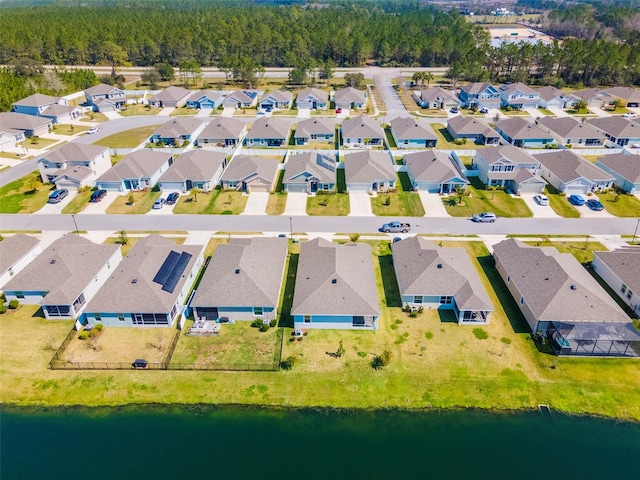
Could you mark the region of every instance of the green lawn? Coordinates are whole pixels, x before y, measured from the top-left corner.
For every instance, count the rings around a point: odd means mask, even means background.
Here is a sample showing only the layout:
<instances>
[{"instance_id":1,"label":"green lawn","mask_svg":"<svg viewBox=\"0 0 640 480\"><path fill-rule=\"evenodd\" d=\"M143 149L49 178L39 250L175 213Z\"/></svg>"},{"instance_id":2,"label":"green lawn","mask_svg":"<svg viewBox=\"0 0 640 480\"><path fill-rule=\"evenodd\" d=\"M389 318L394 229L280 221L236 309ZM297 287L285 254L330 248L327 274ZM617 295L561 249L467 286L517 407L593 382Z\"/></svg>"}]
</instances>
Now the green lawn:
<instances>
[{"instance_id":1,"label":"green lawn","mask_svg":"<svg viewBox=\"0 0 640 480\"><path fill-rule=\"evenodd\" d=\"M143 142L147 141L149 138L161 125L153 125L138 128L117 133L103 138L95 142L94 144L104 146L111 148L135 148Z\"/></svg>"},{"instance_id":2,"label":"green lawn","mask_svg":"<svg viewBox=\"0 0 640 480\"><path fill-rule=\"evenodd\" d=\"M287 193L271 193L269 197L268 203L266 209L266 213L269 215L282 215L285 211L287 199Z\"/></svg>"},{"instance_id":3,"label":"green lawn","mask_svg":"<svg viewBox=\"0 0 640 480\"><path fill-rule=\"evenodd\" d=\"M247 202L248 196L236 191L223 191L218 189L211 192L203 193L205 192L198 193L195 199L192 195L182 195L172 212L176 214L239 214L243 212Z\"/></svg>"},{"instance_id":4,"label":"green lawn","mask_svg":"<svg viewBox=\"0 0 640 480\"><path fill-rule=\"evenodd\" d=\"M219 195L213 200L211 214L232 214L236 215L241 213L244 211L248 198L248 196L236 191L220 191Z\"/></svg>"},{"instance_id":5,"label":"green lawn","mask_svg":"<svg viewBox=\"0 0 640 480\"><path fill-rule=\"evenodd\" d=\"M615 192L612 191L598 194L598 197L605 209L610 213L619 217L640 217L640 199L633 195L623 194L617 195Z\"/></svg>"},{"instance_id":6,"label":"green lawn","mask_svg":"<svg viewBox=\"0 0 640 480\"><path fill-rule=\"evenodd\" d=\"M56 139L51 139L39 137L37 138L32 138L25 140L22 144L22 146L28 149L31 148L41 149L45 149L55 144L59 146L67 142L65 141L61 142L60 140Z\"/></svg>"},{"instance_id":7,"label":"green lawn","mask_svg":"<svg viewBox=\"0 0 640 480\"><path fill-rule=\"evenodd\" d=\"M53 133L64 135L73 135L87 131L91 127L87 126L82 126L71 124L58 124L53 126Z\"/></svg>"},{"instance_id":8,"label":"green lawn","mask_svg":"<svg viewBox=\"0 0 640 480\"><path fill-rule=\"evenodd\" d=\"M443 198L443 202L449 215L456 217L471 217L474 213L478 213L488 211L495 213L498 217L533 217L532 213L522 198L515 198L503 191L488 191L483 189L483 186L477 177L470 177L471 184L467 189L471 196L461 196L463 205L455 204L460 198L456 195L452 195L447 198Z\"/></svg>"},{"instance_id":9,"label":"green lawn","mask_svg":"<svg viewBox=\"0 0 640 480\"><path fill-rule=\"evenodd\" d=\"M162 193L158 191L135 191L130 193L134 196L134 204L129 206L129 193L118 196L106 210L106 214L143 214L149 212L152 208L155 201Z\"/></svg>"},{"instance_id":10,"label":"green lawn","mask_svg":"<svg viewBox=\"0 0 640 480\"><path fill-rule=\"evenodd\" d=\"M198 109L192 108L182 107L180 107L175 109L171 112L170 116L194 116L198 113Z\"/></svg>"},{"instance_id":11,"label":"green lawn","mask_svg":"<svg viewBox=\"0 0 640 480\"><path fill-rule=\"evenodd\" d=\"M564 218L579 218L581 213L572 205L568 201L565 195L561 195L553 186L547 185L545 193L549 200L550 207L560 216Z\"/></svg>"},{"instance_id":12,"label":"green lawn","mask_svg":"<svg viewBox=\"0 0 640 480\"><path fill-rule=\"evenodd\" d=\"M80 121L93 122L104 122L110 120L107 116L102 113L96 112L90 112L85 116L84 116L79 119Z\"/></svg>"},{"instance_id":13,"label":"green lawn","mask_svg":"<svg viewBox=\"0 0 640 480\"><path fill-rule=\"evenodd\" d=\"M538 107L538 109L543 115L550 116L555 116L555 114L550 110L542 107Z\"/></svg>"},{"instance_id":14,"label":"green lawn","mask_svg":"<svg viewBox=\"0 0 640 480\"><path fill-rule=\"evenodd\" d=\"M438 143L436 148L446 150L461 150L484 148L484 145L479 145L475 144L473 139L469 139L465 144L457 145L444 124L438 123L431 124L431 126L438 137Z\"/></svg>"},{"instance_id":15,"label":"green lawn","mask_svg":"<svg viewBox=\"0 0 640 480\"><path fill-rule=\"evenodd\" d=\"M383 216L403 216L420 217L424 216L425 212L423 205L418 194L411 191L411 184L407 172L398 172L398 191L394 193L379 194L375 197L371 197L372 210L374 215Z\"/></svg>"},{"instance_id":16,"label":"green lawn","mask_svg":"<svg viewBox=\"0 0 640 480\"><path fill-rule=\"evenodd\" d=\"M120 115L125 117L128 116L151 115L155 115L159 113L162 109L156 107L152 107L148 105L129 105L119 111Z\"/></svg>"},{"instance_id":17,"label":"green lawn","mask_svg":"<svg viewBox=\"0 0 640 480\"><path fill-rule=\"evenodd\" d=\"M350 210L350 204L348 194L337 193L332 195L320 195L310 196L307 201L306 211L308 215L316 216L345 216L349 214Z\"/></svg>"},{"instance_id":18,"label":"green lawn","mask_svg":"<svg viewBox=\"0 0 640 480\"><path fill-rule=\"evenodd\" d=\"M62 210L62 214L75 214L80 212L84 210L87 206L89 202L90 197L93 192L91 189L87 191L81 192L76 195Z\"/></svg>"},{"instance_id":19,"label":"green lawn","mask_svg":"<svg viewBox=\"0 0 640 480\"><path fill-rule=\"evenodd\" d=\"M39 171L35 171L22 178L8 184L0 188L0 213L21 213L26 214L35 212L43 207L47 202L50 194L55 189L54 185L41 183Z\"/></svg>"},{"instance_id":20,"label":"green lawn","mask_svg":"<svg viewBox=\"0 0 640 480\"><path fill-rule=\"evenodd\" d=\"M387 141L390 148L397 148L397 145L395 140L392 135L390 127L385 127L384 130Z\"/></svg>"},{"instance_id":21,"label":"green lawn","mask_svg":"<svg viewBox=\"0 0 640 480\"><path fill-rule=\"evenodd\" d=\"M527 244L539 247L552 246L562 253L571 253L581 264L589 264L593 259L593 251L606 251L608 250L601 242L589 241L586 236L584 242L561 242L545 240L541 241L525 241Z\"/></svg>"}]
</instances>

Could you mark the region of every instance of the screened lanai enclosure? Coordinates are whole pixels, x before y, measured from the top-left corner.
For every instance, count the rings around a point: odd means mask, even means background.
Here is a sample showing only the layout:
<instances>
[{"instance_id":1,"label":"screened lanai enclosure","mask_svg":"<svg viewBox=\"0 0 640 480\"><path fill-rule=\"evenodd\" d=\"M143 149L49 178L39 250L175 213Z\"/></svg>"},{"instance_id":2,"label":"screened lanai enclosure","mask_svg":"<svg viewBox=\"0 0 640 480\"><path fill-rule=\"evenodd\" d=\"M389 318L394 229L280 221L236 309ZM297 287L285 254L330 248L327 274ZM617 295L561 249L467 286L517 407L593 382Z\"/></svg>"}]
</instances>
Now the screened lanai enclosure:
<instances>
[{"instance_id":1,"label":"screened lanai enclosure","mask_svg":"<svg viewBox=\"0 0 640 480\"><path fill-rule=\"evenodd\" d=\"M547 331L547 339L557 355L600 356L640 357L640 332L634 328L632 323L585 322L581 323L551 322Z\"/></svg>"}]
</instances>

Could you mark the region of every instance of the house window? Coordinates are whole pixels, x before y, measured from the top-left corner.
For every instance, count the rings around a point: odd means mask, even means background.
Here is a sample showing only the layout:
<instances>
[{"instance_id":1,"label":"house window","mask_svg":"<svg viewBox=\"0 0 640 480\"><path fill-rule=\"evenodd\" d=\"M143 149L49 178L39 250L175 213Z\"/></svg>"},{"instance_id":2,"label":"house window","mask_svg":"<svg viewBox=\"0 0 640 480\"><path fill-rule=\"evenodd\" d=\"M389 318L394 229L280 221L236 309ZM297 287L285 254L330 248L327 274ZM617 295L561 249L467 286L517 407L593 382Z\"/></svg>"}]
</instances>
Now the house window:
<instances>
[{"instance_id":1,"label":"house window","mask_svg":"<svg viewBox=\"0 0 640 480\"><path fill-rule=\"evenodd\" d=\"M263 308L261 307L253 307L253 315L256 316L262 316L263 314Z\"/></svg>"},{"instance_id":2,"label":"house window","mask_svg":"<svg viewBox=\"0 0 640 480\"><path fill-rule=\"evenodd\" d=\"M237 181L228 181L227 184L228 188L237 188Z\"/></svg>"},{"instance_id":3,"label":"house window","mask_svg":"<svg viewBox=\"0 0 640 480\"><path fill-rule=\"evenodd\" d=\"M414 296L414 303L419 304L421 304L423 301L423 297L421 296Z\"/></svg>"},{"instance_id":4,"label":"house window","mask_svg":"<svg viewBox=\"0 0 640 480\"><path fill-rule=\"evenodd\" d=\"M519 305L523 305L524 303L524 297L521 296L520 299L519 303L521 304Z\"/></svg>"},{"instance_id":5,"label":"house window","mask_svg":"<svg viewBox=\"0 0 640 480\"><path fill-rule=\"evenodd\" d=\"M69 316L70 311L70 307L67 305L46 305L48 316L53 317L58 317Z\"/></svg>"},{"instance_id":6,"label":"house window","mask_svg":"<svg viewBox=\"0 0 640 480\"><path fill-rule=\"evenodd\" d=\"M97 313L95 313L94 316L95 321L100 322L101 322L101 314Z\"/></svg>"},{"instance_id":7,"label":"house window","mask_svg":"<svg viewBox=\"0 0 640 480\"><path fill-rule=\"evenodd\" d=\"M441 296L440 299L440 304L451 304L453 300L453 297L451 296Z\"/></svg>"},{"instance_id":8,"label":"house window","mask_svg":"<svg viewBox=\"0 0 640 480\"><path fill-rule=\"evenodd\" d=\"M408 145L409 144L409 140L407 139L405 139L404 142L405 145Z\"/></svg>"},{"instance_id":9,"label":"house window","mask_svg":"<svg viewBox=\"0 0 640 480\"><path fill-rule=\"evenodd\" d=\"M633 292L629 289L626 295L627 300L628 299L632 299L631 298L633 294Z\"/></svg>"},{"instance_id":10,"label":"house window","mask_svg":"<svg viewBox=\"0 0 640 480\"><path fill-rule=\"evenodd\" d=\"M624 294L626 292L627 288L626 284L622 284L620 291Z\"/></svg>"},{"instance_id":11,"label":"house window","mask_svg":"<svg viewBox=\"0 0 640 480\"><path fill-rule=\"evenodd\" d=\"M125 320L124 314L122 313L118 313L118 319L120 322L124 322Z\"/></svg>"},{"instance_id":12,"label":"house window","mask_svg":"<svg viewBox=\"0 0 640 480\"><path fill-rule=\"evenodd\" d=\"M17 299L24 299L25 297L24 292L16 292L15 295Z\"/></svg>"},{"instance_id":13,"label":"house window","mask_svg":"<svg viewBox=\"0 0 640 480\"><path fill-rule=\"evenodd\" d=\"M311 323L311 316L309 315L304 315L304 323Z\"/></svg>"},{"instance_id":14,"label":"house window","mask_svg":"<svg viewBox=\"0 0 640 480\"><path fill-rule=\"evenodd\" d=\"M310 137L312 140L316 140L317 139L317 135L315 134L311 134Z\"/></svg>"},{"instance_id":15,"label":"house window","mask_svg":"<svg viewBox=\"0 0 640 480\"><path fill-rule=\"evenodd\" d=\"M79 306L80 307L85 304L85 297L83 293L81 293L77 299L75 301L73 305L74 310L77 310Z\"/></svg>"}]
</instances>

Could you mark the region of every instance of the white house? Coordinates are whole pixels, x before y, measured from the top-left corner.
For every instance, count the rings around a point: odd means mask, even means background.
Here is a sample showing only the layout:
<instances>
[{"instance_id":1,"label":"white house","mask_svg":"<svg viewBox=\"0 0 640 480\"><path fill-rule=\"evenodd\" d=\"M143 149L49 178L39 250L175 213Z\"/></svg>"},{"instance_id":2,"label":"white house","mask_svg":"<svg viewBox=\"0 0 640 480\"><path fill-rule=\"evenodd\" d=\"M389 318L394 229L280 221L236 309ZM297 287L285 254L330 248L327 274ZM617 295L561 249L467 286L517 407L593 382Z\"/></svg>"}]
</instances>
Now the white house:
<instances>
[{"instance_id":1,"label":"white house","mask_svg":"<svg viewBox=\"0 0 640 480\"><path fill-rule=\"evenodd\" d=\"M202 149L197 150L191 150L181 154L158 180L158 186L164 192L172 192L187 193L193 188L206 192L213 190L218 184L223 171L227 164L227 155L223 153Z\"/></svg>"},{"instance_id":2,"label":"white house","mask_svg":"<svg viewBox=\"0 0 640 480\"><path fill-rule=\"evenodd\" d=\"M498 187L502 187L516 193L541 193L547 184L538 174L541 167L539 161L524 150L510 145L503 145L484 149L478 149L474 157L474 162L478 171L478 177L485 185Z\"/></svg>"},{"instance_id":3,"label":"white house","mask_svg":"<svg viewBox=\"0 0 640 480\"><path fill-rule=\"evenodd\" d=\"M100 189L104 189L110 191L122 192L134 190L141 190L155 186L162 174L170 167L173 162L172 154L164 152L147 150L138 150L128 154L96 180L96 186Z\"/></svg>"},{"instance_id":4,"label":"white house","mask_svg":"<svg viewBox=\"0 0 640 480\"><path fill-rule=\"evenodd\" d=\"M585 159L568 150L557 150L547 153L540 154L533 156L539 161L541 166L540 175L559 191L563 192L567 195L576 194L585 194L596 191L609 189L612 186L614 178Z\"/></svg>"},{"instance_id":5,"label":"white house","mask_svg":"<svg viewBox=\"0 0 640 480\"><path fill-rule=\"evenodd\" d=\"M352 192L356 191L373 193L374 192L384 192L395 189L396 185L396 174L392 158L388 152L366 150L364 151L344 155L344 168L347 191Z\"/></svg>"},{"instance_id":6,"label":"white house","mask_svg":"<svg viewBox=\"0 0 640 480\"><path fill-rule=\"evenodd\" d=\"M629 306L636 316L640 317L640 248L623 248L608 252L594 252L594 257L590 267L603 279L622 301Z\"/></svg>"},{"instance_id":7,"label":"white house","mask_svg":"<svg viewBox=\"0 0 640 480\"><path fill-rule=\"evenodd\" d=\"M66 143L60 147L44 154L38 159L37 163L42 181L46 183L54 183L57 188L71 188L75 189L86 186L94 187L96 179L111 168L111 162L109 148L103 146L75 143Z\"/></svg>"},{"instance_id":8,"label":"white house","mask_svg":"<svg viewBox=\"0 0 640 480\"><path fill-rule=\"evenodd\" d=\"M41 251L40 241L34 237L23 234L16 234L5 238L0 244L0 289L15 275L19 273L30 263L34 260Z\"/></svg>"}]
</instances>

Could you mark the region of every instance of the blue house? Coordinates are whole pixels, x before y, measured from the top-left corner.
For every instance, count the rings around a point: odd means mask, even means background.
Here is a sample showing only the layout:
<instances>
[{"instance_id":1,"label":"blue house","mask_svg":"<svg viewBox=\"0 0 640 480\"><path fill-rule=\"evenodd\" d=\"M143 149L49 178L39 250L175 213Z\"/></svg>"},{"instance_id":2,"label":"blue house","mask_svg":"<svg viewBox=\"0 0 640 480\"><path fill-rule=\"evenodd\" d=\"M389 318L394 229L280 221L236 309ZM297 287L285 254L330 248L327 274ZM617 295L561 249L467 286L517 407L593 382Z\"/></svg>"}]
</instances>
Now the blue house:
<instances>
[{"instance_id":1,"label":"blue house","mask_svg":"<svg viewBox=\"0 0 640 480\"><path fill-rule=\"evenodd\" d=\"M456 161L445 152L437 151L422 151L404 155L404 161L407 168L407 174L414 190L445 194L455 192L457 187L464 188L470 183Z\"/></svg>"},{"instance_id":2,"label":"blue house","mask_svg":"<svg viewBox=\"0 0 640 480\"><path fill-rule=\"evenodd\" d=\"M522 82L518 82L511 84L505 85L499 88L503 106L509 106L516 109L529 108L537 108L541 100L540 93Z\"/></svg>"},{"instance_id":3,"label":"blue house","mask_svg":"<svg viewBox=\"0 0 640 480\"><path fill-rule=\"evenodd\" d=\"M498 121L493 128L503 137L506 142L517 147L528 148L543 148L547 144L552 145L555 141L553 136L543 130L536 125L522 118L516 117Z\"/></svg>"},{"instance_id":4,"label":"blue house","mask_svg":"<svg viewBox=\"0 0 640 480\"><path fill-rule=\"evenodd\" d=\"M186 108L205 109L217 109L222 103L223 97L222 93L208 90L201 90L193 93L186 101Z\"/></svg>"},{"instance_id":5,"label":"blue house","mask_svg":"<svg viewBox=\"0 0 640 480\"><path fill-rule=\"evenodd\" d=\"M256 237L249 239L232 239L231 243L219 245L213 254L190 305L195 320L214 320L220 317L227 317L231 320L254 320L258 318L265 320L274 320L277 316L277 309L284 278L284 272L288 247L286 238L268 237Z\"/></svg>"},{"instance_id":6,"label":"blue house","mask_svg":"<svg viewBox=\"0 0 640 480\"><path fill-rule=\"evenodd\" d=\"M412 117L397 117L390 121L390 129L398 149L427 148L431 148L436 147L438 138L434 131L429 125L420 123Z\"/></svg>"},{"instance_id":7,"label":"blue house","mask_svg":"<svg viewBox=\"0 0 640 480\"><path fill-rule=\"evenodd\" d=\"M92 107L93 111L102 112L118 111L126 102L126 96L124 91L114 86L103 84L102 83L84 90L86 100L86 104Z\"/></svg>"},{"instance_id":8,"label":"blue house","mask_svg":"<svg viewBox=\"0 0 640 480\"><path fill-rule=\"evenodd\" d=\"M164 124L155 131L150 138L150 143L162 143L166 145L181 145L186 142L190 142L202 131L203 124L202 120L198 118L188 117L176 118Z\"/></svg>"},{"instance_id":9,"label":"blue house","mask_svg":"<svg viewBox=\"0 0 640 480\"><path fill-rule=\"evenodd\" d=\"M377 330L380 312L373 263L372 250L370 245L363 243L349 243L340 245L321 238L317 238L301 244L292 309L295 329L352 329Z\"/></svg>"},{"instance_id":10,"label":"blue house","mask_svg":"<svg viewBox=\"0 0 640 480\"><path fill-rule=\"evenodd\" d=\"M459 95L460 100L463 107L477 106L479 108L498 108L501 103L501 91L488 82L475 82L461 87Z\"/></svg>"},{"instance_id":11,"label":"blue house","mask_svg":"<svg viewBox=\"0 0 640 480\"><path fill-rule=\"evenodd\" d=\"M294 136L296 145L308 145L311 143L325 143L334 144L336 126L333 120L329 118L310 118L298 122Z\"/></svg>"},{"instance_id":12,"label":"blue house","mask_svg":"<svg viewBox=\"0 0 640 480\"><path fill-rule=\"evenodd\" d=\"M169 168L173 162L171 153L142 149L128 154L96 180L96 185L98 189L104 189L109 191L124 192L134 190L141 190L154 187L162 175Z\"/></svg>"},{"instance_id":13,"label":"blue house","mask_svg":"<svg viewBox=\"0 0 640 480\"><path fill-rule=\"evenodd\" d=\"M624 191L630 194L636 194L640 193L640 155L611 154L613 155L606 155L596 160L595 165L601 169L614 177L614 184Z\"/></svg>"},{"instance_id":14,"label":"blue house","mask_svg":"<svg viewBox=\"0 0 640 480\"><path fill-rule=\"evenodd\" d=\"M283 187L286 192L297 192L313 194L319 191L334 191L336 180L336 160L335 155L317 151L315 152L308 152L290 156L287 160L285 174L283 180Z\"/></svg>"}]
</instances>

